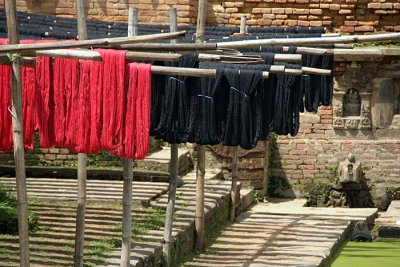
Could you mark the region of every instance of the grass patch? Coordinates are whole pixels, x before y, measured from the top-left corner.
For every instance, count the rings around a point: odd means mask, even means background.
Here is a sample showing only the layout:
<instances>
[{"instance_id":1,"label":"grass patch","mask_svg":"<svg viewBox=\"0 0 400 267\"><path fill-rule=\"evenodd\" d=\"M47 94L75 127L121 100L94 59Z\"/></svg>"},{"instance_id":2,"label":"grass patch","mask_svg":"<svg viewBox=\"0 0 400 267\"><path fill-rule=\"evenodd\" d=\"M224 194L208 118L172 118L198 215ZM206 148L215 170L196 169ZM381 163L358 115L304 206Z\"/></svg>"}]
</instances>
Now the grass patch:
<instances>
[{"instance_id":1,"label":"grass patch","mask_svg":"<svg viewBox=\"0 0 400 267\"><path fill-rule=\"evenodd\" d=\"M374 42L368 42L358 43L354 43L354 47L377 47L394 48L399 48L400 44L400 42L392 41L376 41Z\"/></svg>"},{"instance_id":2,"label":"grass patch","mask_svg":"<svg viewBox=\"0 0 400 267\"><path fill-rule=\"evenodd\" d=\"M16 197L14 192L11 187L0 184L0 234L9 234L14 235L18 233L18 205ZM38 224L38 218L36 214L28 210L28 222L29 230L33 231L37 230Z\"/></svg>"},{"instance_id":3,"label":"grass patch","mask_svg":"<svg viewBox=\"0 0 400 267\"><path fill-rule=\"evenodd\" d=\"M203 250L198 250L192 251L177 263L173 266L181 266L183 263L192 261L195 257L204 253L208 253L213 252L214 249L210 246L213 244L226 228L227 226L231 224L229 221L222 221L210 230L207 234L204 240Z\"/></svg>"},{"instance_id":4,"label":"grass patch","mask_svg":"<svg viewBox=\"0 0 400 267\"><path fill-rule=\"evenodd\" d=\"M373 242L352 242L350 241L346 243L336 258L333 262L332 267L349 267L353 266L374 267L378 266L393 267L399 266L400 258L400 239L390 240L386 239Z\"/></svg>"}]
</instances>

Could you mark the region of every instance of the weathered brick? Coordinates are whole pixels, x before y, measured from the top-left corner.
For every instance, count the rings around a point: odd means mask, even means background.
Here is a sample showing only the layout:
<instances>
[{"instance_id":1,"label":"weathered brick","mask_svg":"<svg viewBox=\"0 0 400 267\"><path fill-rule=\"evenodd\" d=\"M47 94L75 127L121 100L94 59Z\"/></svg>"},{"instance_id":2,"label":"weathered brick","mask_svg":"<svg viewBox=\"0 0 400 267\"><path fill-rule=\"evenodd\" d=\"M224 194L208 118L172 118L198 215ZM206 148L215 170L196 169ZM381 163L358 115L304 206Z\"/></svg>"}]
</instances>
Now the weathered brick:
<instances>
[{"instance_id":1,"label":"weathered brick","mask_svg":"<svg viewBox=\"0 0 400 267\"><path fill-rule=\"evenodd\" d=\"M285 14L285 9L283 8L272 8L272 13L277 14Z\"/></svg>"},{"instance_id":2,"label":"weathered brick","mask_svg":"<svg viewBox=\"0 0 400 267\"><path fill-rule=\"evenodd\" d=\"M329 7L330 10L340 10L340 5L338 4L330 4Z\"/></svg>"},{"instance_id":3,"label":"weathered brick","mask_svg":"<svg viewBox=\"0 0 400 267\"><path fill-rule=\"evenodd\" d=\"M310 9L310 14L315 15L322 15L323 14L323 10L321 9Z\"/></svg>"},{"instance_id":4,"label":"weathered brick","mask_svg":"<svg viewBox=\"0 0 400 267\"><path fill-rule=\"evenodd\" d=\"M348 9L340 9L339 12L339 14L351 14L352 12L352 10Z\"/></svg>"},{"instance_id":5,"label":"weathered brick","mask_svg":"<svg viewBox=\"0 0 400 267\"><path fill-rule=\"evenodd\" d=\"M366 6L370 9L380 9L382 5L381 3L377 3L373 2L375 3L370 3Z\"/></svg>"},{"instance_id":6,"label":"weathered brick","mask_svg":"<svg viewBox=\"0 0 400 267\"><path fill-rule=\"evenodd\" d=\"M305 14L309 14L310 12L310 10L308 9L299 9L295 8L297 9L293 9L293 14L300 14L304 15Z\"/></svg>"},{"instance_id":7,"label":"weathered brick","mask_svg":"<svg viewBox=\"0 0 400 267\"><path fill-rule=\"evenodd\" d=\"M355 27L355 31L360 32L372 32L374 31L374 27L370 26L357 26L359 27Z\"/></svg>"}]
</instances>

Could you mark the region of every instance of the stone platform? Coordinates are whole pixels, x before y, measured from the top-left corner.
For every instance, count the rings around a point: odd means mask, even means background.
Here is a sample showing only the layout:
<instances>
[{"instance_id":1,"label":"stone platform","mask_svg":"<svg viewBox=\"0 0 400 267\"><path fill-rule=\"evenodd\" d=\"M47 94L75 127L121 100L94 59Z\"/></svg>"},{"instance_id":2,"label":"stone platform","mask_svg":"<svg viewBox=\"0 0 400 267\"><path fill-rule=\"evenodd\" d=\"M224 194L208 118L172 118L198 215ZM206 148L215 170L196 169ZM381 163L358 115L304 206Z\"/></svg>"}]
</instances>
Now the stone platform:
<instances>
[{"instance_id":1,"label":"stone platform","mask_svg":"<svg viewBox=\"0 0 400 267\"><path fill-rule=\"evenodd\" d=\"M377 214L377 209L316 208L304 207L304 201L300 200L274 203L259 203L237 217L236 222L228 226L205 253L184 264L184 266L302 266L323 266L327 265L342 242L346 239L353 221L363 220L371 223Z\"/></svg>"},{"instance_id":2,"label":"stone platform","mask_svg":"<svg viewBox=\"0 0 400 267\"><path fill-rule=\"evenodd\" d=\"M384 238L400 238L400 200L396 200L392 201L389 207L386 212L383 212L376 221L376 225L378 226L378 236Z\"/></svg>"}]
</instances>

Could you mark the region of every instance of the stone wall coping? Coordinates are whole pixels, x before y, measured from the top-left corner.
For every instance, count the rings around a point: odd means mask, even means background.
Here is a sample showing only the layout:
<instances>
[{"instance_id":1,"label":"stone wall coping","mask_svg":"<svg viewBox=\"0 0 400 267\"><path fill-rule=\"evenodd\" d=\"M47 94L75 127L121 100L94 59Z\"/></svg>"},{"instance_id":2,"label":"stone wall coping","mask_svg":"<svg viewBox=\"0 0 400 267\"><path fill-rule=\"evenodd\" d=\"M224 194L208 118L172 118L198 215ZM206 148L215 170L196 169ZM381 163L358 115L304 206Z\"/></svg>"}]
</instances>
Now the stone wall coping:
<instances>
[{"instance_id":1,"label":"stone wall coping","mask_svg":"<svg viewBox=\"0 0 400 267\"><path fill-rule=\"evenodd\" d=\"M400 56L400 48L392 48L378 47L376 48L365 48L343 49L334 49L334 62L355 61L382 61L384 56Z\"/></svg>"}]
</instances>

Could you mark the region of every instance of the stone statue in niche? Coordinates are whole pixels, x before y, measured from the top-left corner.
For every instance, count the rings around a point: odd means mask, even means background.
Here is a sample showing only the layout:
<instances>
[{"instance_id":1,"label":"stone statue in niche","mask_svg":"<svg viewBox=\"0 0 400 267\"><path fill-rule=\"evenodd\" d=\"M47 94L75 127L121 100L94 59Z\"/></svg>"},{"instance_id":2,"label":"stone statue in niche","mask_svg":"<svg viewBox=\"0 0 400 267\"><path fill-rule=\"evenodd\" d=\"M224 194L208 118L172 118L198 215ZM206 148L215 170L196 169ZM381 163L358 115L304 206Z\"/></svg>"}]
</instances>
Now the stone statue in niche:
<instances>
[{"instance_id":1,"label":"stone statue in niche","mask_svg":"<svg viewBox=\"0 0 400 267\"><path fill-rule=\"evenodd\" d=\"M371 111L370 106L368 105L363 105L362 108L362 116L368 118L370 117Z\"/></svg>"},{"instance_id":2,"label":"stone statue in niche","mask_svg":"<svg viewBox=\"0 0 400 267\"><path fill-rule=\"evenodd\" d=\"M345 161L341 162L339 165L339 179L340 183L361 183L362 171L360 162L356 162L354 155L351 153L349 153Z\"/></svg>"},{"instance_id":3,"label":"stone statue in niche","mask_svg":"<svg viewBox=\"0 0 400 267\"><path fill-rule=\"evenodd\" d=\"M334 108L333 113L334 117L342 117L343 115L342 110L343 112L342 106L340 105L335 105Z\"/></svg>"},{"instance_id":4,"label":"stone statue in niche","mask_svg":"<svg viewBox=\"0 0 400 267\"><path fill-rule=\"evenodd\" d=\"M361 110L361 97L358 90L353 88L348 90L347 91L343 97L343 105L344 109L343 112L343 116L360 116Z\"/></svg>"}]
</instances>

